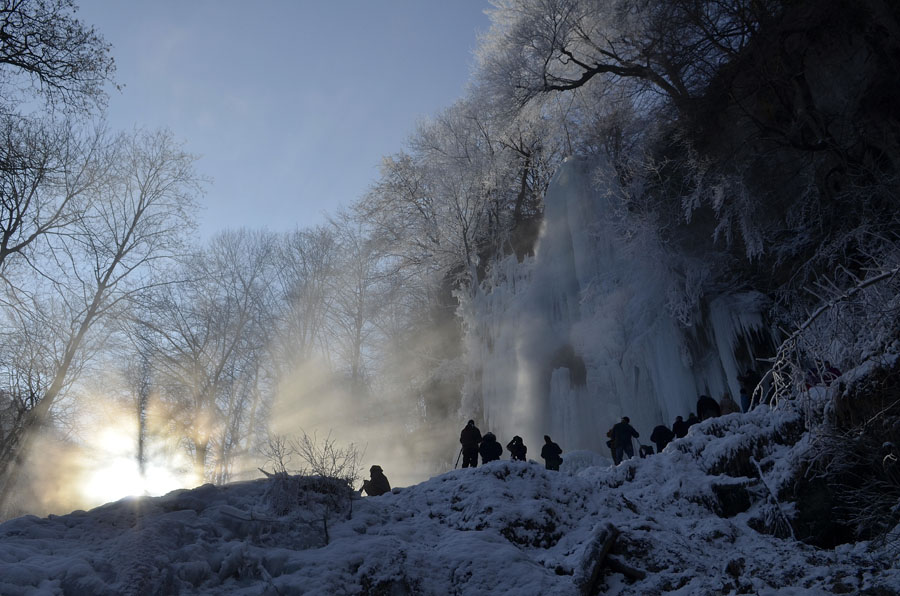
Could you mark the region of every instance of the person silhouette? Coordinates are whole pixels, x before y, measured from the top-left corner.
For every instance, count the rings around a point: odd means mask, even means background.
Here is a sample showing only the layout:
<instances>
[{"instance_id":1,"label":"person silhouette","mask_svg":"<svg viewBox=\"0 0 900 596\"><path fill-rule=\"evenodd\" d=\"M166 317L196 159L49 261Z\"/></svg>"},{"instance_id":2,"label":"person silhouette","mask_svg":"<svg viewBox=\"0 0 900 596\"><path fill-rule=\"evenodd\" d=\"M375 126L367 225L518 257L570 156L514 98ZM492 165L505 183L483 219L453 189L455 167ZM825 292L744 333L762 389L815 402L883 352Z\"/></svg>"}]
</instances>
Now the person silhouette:
<instances>
[{"instance_id":1,"label":"person silhouette","mask_svg":"<svg viewBox=\"0 0 900 596\"><path fill-rule=\"evenodd\" d=\"M466 426L461 432L460 437L461 449L463 457L463 462L462 467L477 467L479 446L482 440L482 436L479 429L475 425L474 420L469 420Z\"/></svg>"},{"instance_id":2,"label":"person silhouette","mask_svg":"<svg viewBox=\"0 0 900 596\"><path fill-rule=\"evenodd\" d=\"M366 492L370 496L378 496L387 493L391 491L390 483L384 474L382 468L377 465L370 466L370 479L363 482L363 486L361 490Z\"/></svg>"},{"instance_id":3,"label":"person silhouette","mask_svg":"<svg viewBox=\"0 0 900 596\"><path fill-rule=\"evenodd\" d=\"M625 454L629 459L634 457L634 451L632 438L639 438L639 434L630 424L630 419L626 416L618 423L613 428L613 438L616 448L616 458L619 462L623 461Z\"/></svg>"},{"instance_id":4,"label":"person silhouette","mask_svg":"<svg viewBox=\"0 0 900 596\"><path fill-rule=\"evenodd\" d=\"M524 443L522 438L517 435L507 444L507 449L510 451L512 460L517 461L526 461L527 448Z\"/></svg>"},{"instance_id":5,"label":"person silhouette","mask_svg":"<svg viewBox=\"0 0 900 596\"><path fill-rule=\"evenodd\" d=\"M562 450L558 444L552 441L549 435L544 435L545 444L542 446L541 456L545 461L545 469L558 471L563 459L560 457Z\"/></svg>"}]
</instances>

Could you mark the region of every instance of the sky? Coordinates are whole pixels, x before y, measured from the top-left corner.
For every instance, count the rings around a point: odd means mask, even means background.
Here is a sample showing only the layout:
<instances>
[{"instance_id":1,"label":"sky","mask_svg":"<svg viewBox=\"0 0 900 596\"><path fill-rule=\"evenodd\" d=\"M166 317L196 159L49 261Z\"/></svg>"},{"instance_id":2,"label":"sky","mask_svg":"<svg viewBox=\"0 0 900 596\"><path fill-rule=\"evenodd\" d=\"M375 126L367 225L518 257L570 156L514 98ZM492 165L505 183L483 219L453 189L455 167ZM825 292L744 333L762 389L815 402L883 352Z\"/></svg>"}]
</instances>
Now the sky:
<instances>
[{"instance_id":1,"label":"sky","mask_svg":"<svg viewBox=\"0 0 900 596\"><path fill-rule=\"evenodd\" d=\"M436 113L462 96L473 65L477 36L489 29L488 0L268 0L253 2L226 0L157 0L149 3L118 0L77 0L79 19L92 26L111 44L121 91L111 90L107 118L112 130L130 130L135 127L169 128L191 153L198 155L197 172L210 179L199 220L202 237L220 230L242 226L279 231L320 225L340 207L353 203L376 179L381 158L400 151L418 121Z\"/></svg>"}]
</instances>

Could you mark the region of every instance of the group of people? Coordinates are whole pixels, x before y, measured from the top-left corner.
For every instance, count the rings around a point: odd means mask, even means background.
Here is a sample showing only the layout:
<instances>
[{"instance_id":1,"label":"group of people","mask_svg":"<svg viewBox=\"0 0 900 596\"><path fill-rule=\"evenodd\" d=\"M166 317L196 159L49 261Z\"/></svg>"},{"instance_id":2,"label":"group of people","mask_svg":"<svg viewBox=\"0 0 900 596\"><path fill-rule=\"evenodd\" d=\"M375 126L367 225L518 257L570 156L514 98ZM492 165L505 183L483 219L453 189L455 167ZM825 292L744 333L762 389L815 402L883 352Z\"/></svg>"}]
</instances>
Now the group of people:
<instances>
[{"instance_id":1,"label":"group of people","mask_svg":"<svg viewBox=\"0 0 900 596\"><path fill-rule=\"evenodd\" d=\"M746 388L746 383L742 382L741 390L742 406L740 408L727 392L719 402L709 396L703 394L697 399L696 413L690 412L686 420L678 415L670 428L663 424L654 427L649 440L656 445L656 453L661 452L672 440L686 436L690 427L706 419L748 410L750 405L749 392ZM630 425L629 417L625 417L607 432L607 445L616 466L625 459L634 457L633 439L639 438L639 433ZM653 445L640 445L640 457L645 457L654 453ZM754 380L753 371L748 371L746 381Z\"/></svg>"},{"instance_id":2,"label":"group of people","mask_svg":"<svg viewBox=\"0 0 900 596\"><path fill-rule=\"evenodd\" d=\"M477 467L479 455L483 464L500 459L503 454L503 449L493 432L487 432L483 436L473 420L469 420L461 432L460 436L462 468ZM561 456L562 450L557 443L553 442L549 435L544 435L545 442L541 451L541 456L545 461L546 468L550 470L558 470L563 460ZM511 459L517 461L526 461L527 447L520 436L516 435L506 446L511 455Z\"/></svg>"},{"instance_id":3,"label":"group of people","mask_svg":"<svg viewBox=\"0 0 900 596\"><path fill-rule=\"evenodd\" d=\"M461 451L460 455L463 460L462 468L477 467L480 455L482 465L500 459L503 454L503 449L493 432L487 432L483 437L480 431L475 425L474 420L470 420L460 434ZM390 484L381 467L373 464L370 468L370 479L364 481L360 493L364 492L370 496L378 496L391 491ZM551 440L550 436L545 435L541 455L548 470L558 470L563 461L562 450L559 445ZM511 459L515 461L526 461L527 447L520 436L516 435L506 446L511 455Z\"/></svg>"},{"instance_id":4,"label":"group of people","mask_svg":"<svg viewBox=\"0 0 900 596\"><path fill-rule=\"evenodd\" d=\"M707 395L698 396L696 413L691 412L686 420L678 415L670 428L663 424L654 427L649 440L655 444L657 454L661 452L672 440L686 436L691 426L709 418L750 410L753 391L760 384L761 378L755 370L749 369L743 374L738 376L740 387L740 404L736 403L727 392L719 402ZM460 434L462 468L477 467L480 455L482 465L500 459L503 454L503 448L492 431L483 435L470 419ZM641 436L630 424L630 420L626 415L607 432L607 444L615 465L634 457L634 440ZM390 485L381 468L376 465L370 468L371 479L364 482L362 490L373 497L391 491ZM823 361L810 371L808 383L830 385L842 373L828 361ZM544 435L545 443L542 448L541 455L548 470L558 470L562 462L562 449L548 435ZM527 448L520 436L516 435L506 446L513 461L526 461ZM639 457L645 457L654 453L653 445L640 445Z\"/></svg>"}]
</instances>

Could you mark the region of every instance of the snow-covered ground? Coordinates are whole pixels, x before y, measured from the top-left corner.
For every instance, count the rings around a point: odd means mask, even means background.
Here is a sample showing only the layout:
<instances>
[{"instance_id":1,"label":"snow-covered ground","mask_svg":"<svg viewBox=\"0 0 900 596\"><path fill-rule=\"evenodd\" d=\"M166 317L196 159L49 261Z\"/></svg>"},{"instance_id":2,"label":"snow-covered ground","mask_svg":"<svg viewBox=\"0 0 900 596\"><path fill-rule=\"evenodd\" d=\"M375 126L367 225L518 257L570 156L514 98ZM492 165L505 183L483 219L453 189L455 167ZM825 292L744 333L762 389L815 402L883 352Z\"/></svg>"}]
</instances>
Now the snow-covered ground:
<instances>
[{"instance_id":1,"label":"snow-covered ground","mask_svg":"<svg viewBox=\"0 0 900 596\"><path fill-rule=\"evenodd\" d=\"M568 454L561 472L546 471L538 462L495 462L479 468L453 471L376 498L352 498L313 490L316 481L305 479L256 481L176 491L163 497L126 499L89 511L45 518L23 517L0 524L0 594L344 594L499 594L522 595L579 594L588 581L595 559L597 537L612 525L619 533L608 557L646 574L645 579L631 579L605 565L597 586L602 594L900 594L900 565L894 552L863 543L827 551L752 530L790 505L776 503L767 490L785 480L792 451L804 446L785 439L797 425L795 415L761 408L747 415L735 414L703 423L658 455L609 467L603 457L584 452ZM734 475L743 453L757 458L766 482Z\"/></svg>"}]
</instances>

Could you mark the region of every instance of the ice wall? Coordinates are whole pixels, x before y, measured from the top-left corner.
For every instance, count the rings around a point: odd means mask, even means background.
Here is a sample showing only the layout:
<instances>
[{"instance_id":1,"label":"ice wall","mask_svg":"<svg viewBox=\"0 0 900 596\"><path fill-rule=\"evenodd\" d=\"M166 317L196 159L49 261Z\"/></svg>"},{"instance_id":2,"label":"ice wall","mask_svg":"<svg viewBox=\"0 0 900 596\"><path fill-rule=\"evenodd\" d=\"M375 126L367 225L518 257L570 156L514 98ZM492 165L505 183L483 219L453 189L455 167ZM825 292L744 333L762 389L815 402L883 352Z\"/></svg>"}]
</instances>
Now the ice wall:
<instances>
[{"instance_id":1,"label":"ice wall","mask_svg":"<svg viewBox=\"0 0 900 596\"><path fill-rule=\"evenodd\" d=\"M532 458L539 454L543 434L549 434L567 450L588 449L605 452L606 430L626 414L647 444L652 427L693 411L699 393L720 398L725 391L738 396L737 376L755 356L749 337L754 331L765 334L762 297L753 293L699 298L690 324L675 319L669 306L673 289L685 285L671 259L652 237L633 237L626 243L617 232L617 219L604 192L592 186L585 164L570 160L557 173L545 198L545 218L535 255L519 263L513 255L493 265L485 281L460 307L465 322L468 369L462 416L483 411L484 425L506 443L515 433L524 437Z\"/></svg>"}]
</instances>

